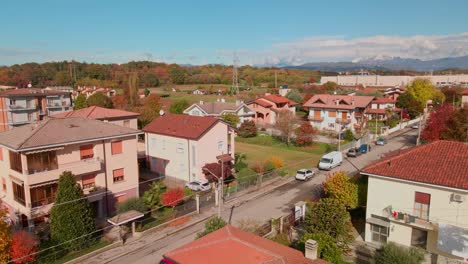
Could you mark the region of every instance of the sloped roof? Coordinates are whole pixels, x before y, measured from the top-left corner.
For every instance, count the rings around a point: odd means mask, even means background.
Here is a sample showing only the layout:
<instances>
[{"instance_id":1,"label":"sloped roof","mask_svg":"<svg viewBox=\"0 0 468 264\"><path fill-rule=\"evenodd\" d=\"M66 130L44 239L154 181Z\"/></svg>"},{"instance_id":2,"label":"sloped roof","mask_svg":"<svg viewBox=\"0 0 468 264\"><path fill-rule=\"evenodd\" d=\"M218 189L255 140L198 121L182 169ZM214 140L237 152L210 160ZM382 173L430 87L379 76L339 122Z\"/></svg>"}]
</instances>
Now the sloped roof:
<instances>
[{"instance_id":1,"label":"sloped roof","mask_svg":"<svg viewBox=\"0 0 468 264\"><path fill-rule=\"evenodd\" d=\"M303 106L306 107L327 108L338 109L349 109L349 110L357 108L365 108L371 103L374 98L373 96L358 96L340 95L318 94L309 99ZM339 104L335 103L339 100Z\"/></svg>"},{"instance_id":2,"label":"sloped roof","mask_svg":"<svg viewBox=\"0 0 468 264\"><path fill-rule=\"evenodd\" d=\"M62 112L52 116L57 118L64 117L85 117L85 118L101 120L106 119L112 119L129 117L136 117L140 115L139 113L131 112L118 109L111 109L95 106L89 107L73 111Z\"/></svg>"},{"instance_id":3,"label":"sloped roof","mask_svg":"<svg viewBox=\"0 0 468 264\"><path fill-rule=\"evenodd\" d=\"M373 174L393 178L460 189L468 190L468 144L461 142L440 140L397 153L383 159L374 164L363 169L362 173L367 174Z\"/></svg>"},{"instance_id":4,"label":"sloped roof","mask_svg":"<svg viewBox=\"0 0 468 264\"><path fill-rule=\"evenodd\" d=\"M464 89L466 90L463 90L462 95L468 95L468 89Z\"/></svg>"},{"instance_id":5,"label":"sloped roof","mask_svg":"<svg viewBox=\"0 0 468 264\"><path fill-rule=\"evenodd\" d=\"M268 108L273 106L273 105L265 100L261 99L263 98L258 98L260 99L257 99L247 103L248 105L251 104L255 103L263 107Z\"/></svg>"},{"instance_id":6,"label":"sloped roof","mask_svg":"<svg viewBox=\"0 0 468 264\"><path fill-rule=\"evenodd\" d=\"M224 227L203 237L165 254L164 256L172 261L183 264L187 263L194 264L216 264L220 263L227 264L235 264L239 263L248 264L266 263L277 264L282 263L300 264L329 263L319 259L314 261L305 258L302 252L275 242L255 235L234 227L228 224Z\"/></svg>"},{"instance_id":7,"label":"sloped roof","mask_svg":"<svg viewBox=\"0 0 468 264\"><path fill-rule=\"evenodd\" d=\"M221 102L203 102L203 104L196 103L195 105L196 105L208 114L220 114L225 111L229 111L233 112L238 110L240 108L245 106L244 104L236 105L235 103Z\"/></svg>"},{"instance_id":8,"label":"sloped roof","mask_svg":"<svg viewBox=\"0 0 468 264\"><path fill-rule=\"evenodd\" d=\"M33 97L37 96L58 95L68 95L71 93L67 92L54 90L50 90L34 88L22 88L18 89L12 89L1 92L0 93L0 97L15 96L33 96Z\"/></svg>"},{"instance_id":9,"label":"sloped roof","mask_svg":"<svg viewBox=\"0 0 468 264\"><path fill-rule=\"evenodd\" d=\"M297 105L297 103L285 97L278 95L266 95L261 98L263 98L272 102L276 104L287 103L291 106Z\"/></svg>"},{"instance_id":10,"label":"sloped roof","mask_svg":"<svg viewBox=\"0 0 468 264\"><path fill-rule=\"evenodd\" d=\"M96 140L101 139L142 134L139 130L124 127L96 120L89 119L81 117L70 117L68 118L53 118L47 119L38 123L25 125L0 133L0 144L19 151L29 149L40 148L55 145L62 145L80 141Z\"/></svg>"},{"instance_id":11,"label":"sloped roof","mask_svg":"<svg viewBox=\"0 0 468 264\"><path fill-rule=\"evenodd\" d=\"M389 103L395 103L396 101L396 100L386 97L377 97L371 102L374 103L378 104Z\"/></svg>"},{"instance_id":12,"label":"sloped roof","mask_svg":"<svg viewBox=\"0 0 468 264\"><path fill-rule=\"evenodd\" d=\"M192 139L198 139L207 132L215 125L219 122L222 122L218 119L213 117L206 117L194 116L179 114L169 114L167 113L162 116L156 118L149 124L143 128L144 133L145 132L164 135L183 138Z\"/></svg>"}]
</instances>

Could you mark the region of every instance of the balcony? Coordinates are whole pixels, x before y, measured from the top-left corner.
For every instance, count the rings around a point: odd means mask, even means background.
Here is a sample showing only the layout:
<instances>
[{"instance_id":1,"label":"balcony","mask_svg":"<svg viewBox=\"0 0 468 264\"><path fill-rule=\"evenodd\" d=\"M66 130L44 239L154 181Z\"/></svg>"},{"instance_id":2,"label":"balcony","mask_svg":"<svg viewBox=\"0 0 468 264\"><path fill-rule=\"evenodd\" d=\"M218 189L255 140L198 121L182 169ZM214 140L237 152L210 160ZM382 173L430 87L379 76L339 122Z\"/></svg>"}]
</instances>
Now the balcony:
<instances>
[{"instance_id":1,"label":"balcony","mask_svg":"<svg viewBox=\"0 0 468 264\"><path fill-rule=\"evenodd\" d=\"M324 119L323 117L309 116L308 115L308 120L312 121L316 121L320 122L324 120Z\"/></svg>"},{"instance_id":2,"label":"balcony","mask_svg":"<svg viewBox=\"0 0 468 264\"><path fill-rule=\"evenodd\" d=\"M37 106L33 104L30 104L26 105L8 105L8 111L29 111L36 110L37 108Z\"/></svg>"},{"instance_id":3,"label":"balcony","mask_svg":"<svg viewBox=\"0 0 468 264\"><path fill-rule=\"evenodd\" d=\"M61 174L65 171L71 171L74 175L78 175L91 173L96 172L101 170L101 160L94 158L90 159L87 159L69 163L59 164L58 169L39 171L41 172L30 172L28 179L29 185L37 184L58 179L60 174Z\"/></svg>"},{"instance_id":4,"label":"balcony","mask_svg":"<svg viewBox=\"0 0 468 264\"><path fill-rule=\"evenodd\" d=\"M50 108L56 108L69 107L72 105L69 102L65 101L48 101L47 103L47 107Z\"/></svg>"},{"instance_id":5,"label":"balcony","mask_svg":"<svg viewBox=\"0 0 468 264\"><path fill-rule=\"evenodd\" d=\"M429 220L423 219L413 215L414 214L410 213L394 211L392 207L390 206L389 206L382 211L382 216L386 217L387 218L392 222L406 225L420 229L427 230L434 230L437 228L437 224L432 222Z\"/></svg>"},{"instance_id":6,"label":"balcony","mask_svg":"<svg viewBox=\"0 0 468 264\"><path fill-rule=\"evenodd\" d=\"M340 123L347 124L351 123L351 120L349 119L337 118L336 121L336 123Z\"/></svg>"}]
</instances>

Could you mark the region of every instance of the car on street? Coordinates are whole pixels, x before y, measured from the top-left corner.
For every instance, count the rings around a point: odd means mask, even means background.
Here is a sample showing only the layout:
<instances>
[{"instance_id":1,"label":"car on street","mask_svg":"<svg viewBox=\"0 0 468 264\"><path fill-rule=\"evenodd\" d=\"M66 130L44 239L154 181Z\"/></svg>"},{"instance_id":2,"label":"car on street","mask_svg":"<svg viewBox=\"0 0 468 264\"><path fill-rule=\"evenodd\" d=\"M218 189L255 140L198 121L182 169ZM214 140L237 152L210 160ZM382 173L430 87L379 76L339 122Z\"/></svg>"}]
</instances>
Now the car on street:
<instances>
[{"instance_id":1,"label":"car on street","mask_svg":"<svg viewBox=\"0 0 468 264\"><path fill-rule=\"evenodd\" d=\"M363 144L359 147L358 151L363 154L364 154L371 151L371 146L368 144Z\"/></svg>"},{"instance_id":2,"label":"car on street","mask_svg":"<svg viewBox=\"0 0 468 264\"><path fill-rule=\"evenodd\" d=\"M379 137L375 143L377 145L382 145L382 146L386 144L387 144L387 139L381 137L380 139Z\"/></svg>"},{"instance_id":3,"label":"car on street","mask_svg":"<svg viewBox=\"0 0 468 264\"><path fill-rule=\"evenodd\" d=\"M296 176L295 175L296 180L300 180L305 181L309 180L314 176L315 172L311 169L301 169L297 171Z\"/></svg>"},{"instance_id":4,"label":"car on street","mask_svg":"<svg viewBox=\"0 0 468 264\"><path fill-rule=\"evenodd\" d=\"M185 186L190 189L194 191L209 191L211 188L211 186L208 181L198 180L193 180L193 181L186 183Z\"/></svg>"},{"instance_id":5,"label":"car on street","mask_svg":"<svg viewBox=\"0 0 468 264\"><path fill-rule=\"evenodd\" d=\"M352 148L348 150L346 154L348 158L349 157L356 157L360 155L361 154L358 150L357 148Z\"/></svg>"},{"instance_id":6,"label":"car on street","mask_svg":"<svg viewBox=\"0 0 468 264\"><path fill-rule=\"evenodd\" d=\"M415 124L410 127L413 129L419 129L419 125L417 124Z\"/></svg>"},{"instance_id":7,"label":"car on street","mask_svg":"<svg viewBox=\"0 0 468 264\"><path fill-rule=\"evenodd\" d=\"M337 151L333 151L333 152L328 153L323 156L322 157L319 162L318 167L319 169L324 170L330 170L336 167L341 165L343 161L343 157L341 152Z\"/></svg>"}]
</instances>

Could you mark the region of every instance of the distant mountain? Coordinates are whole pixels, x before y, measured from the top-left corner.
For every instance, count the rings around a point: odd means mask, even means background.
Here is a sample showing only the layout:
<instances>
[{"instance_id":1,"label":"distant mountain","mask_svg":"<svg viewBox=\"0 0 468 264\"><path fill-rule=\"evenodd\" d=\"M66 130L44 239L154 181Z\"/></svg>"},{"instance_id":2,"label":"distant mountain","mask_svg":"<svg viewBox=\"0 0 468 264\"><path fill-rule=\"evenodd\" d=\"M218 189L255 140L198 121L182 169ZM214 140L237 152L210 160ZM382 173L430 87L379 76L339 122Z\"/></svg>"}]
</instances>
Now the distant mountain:
<instances>
[{"instance_id":1,"label":"distant mountain","mask_svg":"<svg viewBox=\"0 0 468 264\"><path fill-rule=\"evenodd\" d=\"M447 69L468 69L468 56L444 58L424 61L418 59L414 59L397 57L378 56L378 57L359 59L354 60L350 62L331 62L309 63L297 66L287 66L282 68L292 68L316 70L327 71L355 71L363 69L366 70L372 69L381 70L402 70L425 71L435 71Z\"/></svg>"}]
</instances>

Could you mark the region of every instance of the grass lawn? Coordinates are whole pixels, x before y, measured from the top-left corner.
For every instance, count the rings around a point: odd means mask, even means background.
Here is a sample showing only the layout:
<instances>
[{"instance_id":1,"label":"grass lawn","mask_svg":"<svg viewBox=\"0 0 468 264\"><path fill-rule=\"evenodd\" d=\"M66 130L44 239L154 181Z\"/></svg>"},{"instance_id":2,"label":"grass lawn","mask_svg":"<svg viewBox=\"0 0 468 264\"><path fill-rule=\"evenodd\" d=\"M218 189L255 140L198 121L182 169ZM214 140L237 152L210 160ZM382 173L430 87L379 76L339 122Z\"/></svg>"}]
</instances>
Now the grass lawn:
<instances>
[{"instance_id":1,"label":"grass lawn","mask_svg":"<svg viewBox=\"0 0 468 264\"><path fill-rule=\"evenodd\" d=\"M109 245L113 243L112 242L104 240L100 240L89 247L80 251L72 252L68 253L64 255L60 256L60 252L58 252L59 254L57 259L53 260L49 258L47 259L43 259L36 261L39 263L49 263L58 264L65 263L74 259L82 256Z\"/></svg>"},{"instance_id":2,"label":"grass lawn","mask_svg":"<svg viewBox=\"0 0 468 264\"><path fill-rule=\"evenodd\" d=\"M297 169L304 168L311 168L316 167L318 161L323 154L327 152L329 145L324 143L314 143L313 145L305 147L289 146L275 138L267 135L263 136L259 136L252 138L244 138L236 137L236 152L247 154L246 162L251 165L258 161L262 162L274 156L282 159L284 163L285 168L290 174L294 173Z\"/></svg>"}]
</instances>

